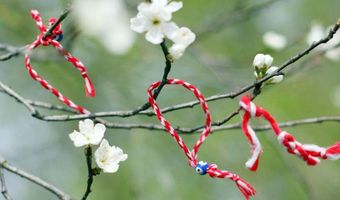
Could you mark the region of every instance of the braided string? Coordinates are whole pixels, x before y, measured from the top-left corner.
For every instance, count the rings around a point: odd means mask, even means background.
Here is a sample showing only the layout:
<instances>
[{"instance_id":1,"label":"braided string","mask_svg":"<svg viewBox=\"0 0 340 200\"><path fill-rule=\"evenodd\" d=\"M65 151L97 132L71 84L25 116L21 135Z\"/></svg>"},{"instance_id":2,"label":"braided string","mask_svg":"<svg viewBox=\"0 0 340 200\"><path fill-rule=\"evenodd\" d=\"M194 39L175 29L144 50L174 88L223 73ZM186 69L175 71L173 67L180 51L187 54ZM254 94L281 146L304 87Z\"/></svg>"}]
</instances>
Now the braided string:
<instances>
[{"instance_id":1,"label":"braided string","mask_svg":"<svg viewBox=\"0 0 340 200\"><path fill-rule=\"evenodd\" d=\"M35 21L40 33L37 37L37 39L29 45L27 51L25 55L25 65L30 75L33 79L37 81L47 90L54 94L58 99L71 108L76 110L82 114L89 114L90 112L84 108L76 104L63 95L55 88L51 85L35 71L30 63L30 58L29 56L31 51L36 48L40 45L47 46L51 45L59 52L63 55L66 60L72 64L75 68L79 70L84 80L85 84L86 95L91 97L95 96L95 90L93 85L87 73L86 67L75 57L65 50L58 40L62 40L62 35L61 24L58 24L52 32L52 34L45 37L44 36L47 31L47 27L44 24L41 17L39 12L36 10L31 10L31 16ZM49 26L52 26L58 20L55 18L50 18L49 22Z\"/></svg>"},{"instance_id":2,"label":"braided string","mask_svg":"<svg viewBox=\"0 0 340 200\"><path fill-rule=\"evenodd\" d=\"M195 168L196 172L201 175L208 174L210 177L215 178L229 179L235 182L237 186L241 192L247 200L256 193L255 189L249 184L242 179L237 175L228 171L218 169L217 164L209 164L205 162L197 160L197 155L200 148L203 143L209 135L211 130L211 117L208 106L204 97L198 89L193 85L182 80L176 79L169 79L166 84L171 85L181 85L192 92L200 103L203 110L205 114L205 127L199 137L191 152L181 137L180 137L178 133L171 125L163 116L161 111L153 95L153 90L157 88L161 83L163 81L158 81L150 85L147 90L149 98L149 102L155 113L157 118L167 131L174 139L182 150L188 159L189 163L191 167Z\"/></svg>"},{"instance_id":3,"label":"braided string","mask_svg":"<svg viewBox=\"0 0 340 200\"><path fill-rule=\"evenodd\" d=\"M278 139L279 143L283 145L290 154L296 155L303 159L308 165L314 166L320 162L319 158L324 159L328 159L335 160L340 158L340 141L330 147L326 148L311 144L302 144L295 140L295 139L292 135L285 131L281 131L281 130L278 124L268 111L254 104L249 96L243 96L240 101L240 105L244 111L242 123L242 129L244 133L249 141L251 145L252 151L252 155L250 159L246 162L246 167L254 171L257 169L258 164L259 160L262 150L261 145L254 131L249 124L250 118L255 117L261 117L265 119L270 124L272 129L276 135Z\"/></svg>"}]
</instances>

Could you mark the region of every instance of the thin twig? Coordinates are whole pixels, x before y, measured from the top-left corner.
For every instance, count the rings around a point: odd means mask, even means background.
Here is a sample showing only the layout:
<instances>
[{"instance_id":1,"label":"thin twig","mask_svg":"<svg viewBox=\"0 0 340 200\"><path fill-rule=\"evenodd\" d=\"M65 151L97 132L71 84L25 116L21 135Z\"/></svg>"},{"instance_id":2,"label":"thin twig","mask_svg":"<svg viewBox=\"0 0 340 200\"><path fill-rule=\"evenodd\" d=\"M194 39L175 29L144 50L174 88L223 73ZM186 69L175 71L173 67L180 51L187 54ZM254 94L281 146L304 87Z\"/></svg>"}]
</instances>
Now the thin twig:
<instances>
[{"instance_id":1,"label":"thin twig","mask_svg":"<svg viewBox=\"0 0 340 200\"><path fill-rule=\"evenodd\" d=\"M297 120L288 121L279 123L280 128L281 127L292 127L311 124L318 124L326 122L340 122L340 116L323 116L321 117L309 118ZM107 128L120 129L125 129L129 130L134 129L144 129L152 131L166 131L166 130L163 126L156 124L126 124L112 123L108 122L105 124ZM241 124L237 123L233 124L225 125L222 126L217 124L212 125L211 133L212 132L219 132L227 130L234 130L241 129ZM201 129L193 128L183 128L177 127L176 130L179 131L179 134L189 134L200 133L203 129L204 127L199 128ZM258 126L253 128L254 130L259 132L268 130L272 129L270 125L264 125L262 126ZM230 114L229 118L235 115Z\"/></svg>"},{"instance_id":2,"label":"thin twig","mask_svg":"<svg viewBox=\"0 0 340 200\"><path fill-rule=\"evenodd\" d=\"M91 187L93 182L94 172L93 174L92 161L92 150L91 146L89 146L85 148L86 163L87 165L88 173L88 177L86 190L82 198L82 200L86 200L89 195L91 192Z\"/></svg>"},{"instance_id":3,"label":"thin twig","mask_svg":"<svg viewBox=\"0 0 340 200\"><path fill-rule=\"evenodd\" d=\"M71 200L71 197L67 194L53 185L45 181L40 178L33 175L9 164L4 158L0 156L0 167L6 170L23 178L30 181L31 182L36 184L49 191L58 197L59 199L64 200Z\"/></svg>"},{"instance_id":4,"label":"thin twig","mask_svg":"<svg viewBox=\"0 0 340 200\"><path fill-rule=\"evenodd\" d=\"M45 33L43 38L46 39L46 37L50 36L53 32L54 29L67 17L70 12L70 9L66 9L60 16L56 22L48 29L46 33Z\"/></svg>"},{"instance_id":5,"label":"thin twig","mask_svg":"<svg viewBox=\"0 0 340 200\"><path fill-rule=\"evenodd\" d=\"M24 53L26 51L27 47L28 46L19 47L15 47L10 45L0 44L0 50L8 52L6 54L0 55L0 61L5 61L17 56Z\"/></svg>"},{"instance_id":6,"label":"thin twig","mask_svg":"<svg viewBox=\"0 0 340 200\"><path fill-rule=\"evenodd\" d=\"M165 41L163 41L160 45L163 53L164 55L165 61L166 67L165 65L164 71L162 77L162 81L161 83L156 89L153 93L155 100L156 100L159 94L163 88L165 86L168 79L168 76L171 70L172 64L171 65L171 60L169 59L169 55L170 55L167 47L165 43ZM133 116L141 112L150 108L150 106L149 102L146 102L146 103L136 109L132 111L131 111L124 116L122 117L128 117Z\"/></svg>"},{"instance_id":7,"label":"thin twig","mask_svg":"<svg viewBox=\"0 0 340 200\"><path fill-rule=\"evenodd\" d=\"M3 196L6 200L13 200L13 199L9 194L8 192L6 183L3 171L3 169L4 168L0 167L0 180L1 188L1 192Z\"/></svg>"},{"instance_id":8,"label":"thin twig","mask_svg":"<svg viewBox=\"0 0 340 200\"><path fill-rule=\"evenodd\" d=\"M0 81L0 86L6 94L15 99L17 102L22 104L31 112L32 116L40 116L39 112L30 104L21 96L18 94L13 90L6 85L1 82Z\"/></svg>"}]
</instances>

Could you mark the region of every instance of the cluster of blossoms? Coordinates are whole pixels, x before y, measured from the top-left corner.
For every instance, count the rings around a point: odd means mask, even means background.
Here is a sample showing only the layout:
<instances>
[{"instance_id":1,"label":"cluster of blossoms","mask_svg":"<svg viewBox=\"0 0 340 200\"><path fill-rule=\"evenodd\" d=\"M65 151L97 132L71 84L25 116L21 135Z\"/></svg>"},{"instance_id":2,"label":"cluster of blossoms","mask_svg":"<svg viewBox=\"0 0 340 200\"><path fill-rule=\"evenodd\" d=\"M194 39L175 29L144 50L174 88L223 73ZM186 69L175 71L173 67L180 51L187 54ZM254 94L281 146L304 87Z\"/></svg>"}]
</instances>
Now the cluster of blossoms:
<instances>
[{"instance_id":1,"label":"cluster of blossoms","mask_svg":"<svg viewBox=\"0 0 340 200\"><path fill-rule=\"evenodd\" d=\"M72 141L76 147L80 147L100 144L99 148L95 152L95 160L98 166L102 170L107 173L115 173L119 168L119 162L124 161L128 158L128 155L123 153L122 149L118 147L114 146L110 146L107 140L103 139L106 128L103 124L97 123L95 126L93 120L88 119L79 122L79 131L73 131L69 136Z\"/></svg>"},{"instance_id":2,"label":"cluster of blossoms","mask_svg":"<svg viewBox=\"0 0 340 200\"><path fill-rule=\"evenodd\" d=\"M254 68L255 66L255 70L254 74L257 80L261 79L266 76L269 75L274 74L278 69L278 67L274 66L272 66L273 59L274 58L269 55L259 54L257 54L254 59L253 64ZM269 83L273 84L281 82L283 79L283 75L277 75L267 81L267 83Z\"/></svg>"},{"instance_id":3,"label":"cluster of blossoms","mask_svg":"<svg viewBox=\"0 0 340 200\"><path fill-rule=\"evenodd\" d=\"M175 23L171 21L172 17L172 14L182 8L183 5L182 2L168 2L168 0L152 0L152 2L143 2L139 4L138 9L138 15L130 20L130 26L132 30L137 32L142 33L146 32L145 36L146 40L154 44L159 44L163 42L165 38L170 39L174 44L170 47L169 52L173 60L181 57L189 45L194 42L196 36L189 28L185 27L178 27Z\"/></svg>"}]
</instances>

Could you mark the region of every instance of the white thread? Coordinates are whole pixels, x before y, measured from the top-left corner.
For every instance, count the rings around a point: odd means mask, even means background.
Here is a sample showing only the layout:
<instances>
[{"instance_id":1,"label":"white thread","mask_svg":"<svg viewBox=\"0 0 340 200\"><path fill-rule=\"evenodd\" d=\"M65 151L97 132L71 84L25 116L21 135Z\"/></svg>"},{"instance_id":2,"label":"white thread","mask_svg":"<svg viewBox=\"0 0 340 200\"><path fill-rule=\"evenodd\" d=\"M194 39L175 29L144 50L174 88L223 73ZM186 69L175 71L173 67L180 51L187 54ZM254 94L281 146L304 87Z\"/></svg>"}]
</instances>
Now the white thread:
<instances>
[{"instance_id":1,"label":"white thread","mask_svg":"<svg viewBox=\"0 0 340 200\"><path fill-rule=\"evenodd\" d=\"M258 160L262 151L261 143L260 142L254 131L248 123L247 128L249 133L251 137L252 142L253 142L252 146L253 150L251 158L249 159L248 160L245 165L246 165L247 168L252 168L257 160Z\"/></svg>"},{"instance_id":2,"label":"white thread","mask_svg":"<svg viewBox=\"0 0 340 200\"><path fill-rule=\"evenodd\" d=\"M283 144L283 140L288 133L286 131L282 131L278 136L277 138L280 144Z\"/></svg>"},{"instance_id":3,"label":"white thread","mask_svg":"<svg viewBox=\"0 0 340 200\"><path fill-rule=\"evenodd\" d=\"M250 110L249 111L251 115L251 117L255 117L256 115L256 105L252 102L250 102L249 106Z\"/></svg>"}]
</instances>

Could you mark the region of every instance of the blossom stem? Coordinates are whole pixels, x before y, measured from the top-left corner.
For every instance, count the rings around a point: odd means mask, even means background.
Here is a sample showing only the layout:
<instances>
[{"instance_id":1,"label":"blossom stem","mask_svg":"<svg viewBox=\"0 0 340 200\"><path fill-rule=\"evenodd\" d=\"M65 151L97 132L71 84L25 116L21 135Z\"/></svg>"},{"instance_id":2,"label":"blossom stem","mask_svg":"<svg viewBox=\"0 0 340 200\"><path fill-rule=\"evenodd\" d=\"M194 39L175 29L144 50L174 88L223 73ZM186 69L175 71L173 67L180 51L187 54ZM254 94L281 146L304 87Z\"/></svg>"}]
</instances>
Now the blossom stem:
<instances>
[{"instance_id":1,"label":"blossom stem","mask_svg":"<svg viewBox=\"0 0 340 200\"><path fill-rule=\"evenodd\" d=\"M171 64L171 60L169 58L169 52L167 47L165 43L165 41L164 41L160 44L166 61L166 66L165 66L163 75L161 84L160 85L155 91L153 95L154 95L154 98L157 98L160 92L167 82L168 78L168 74L170 73L172 65Z\"/></svg>"},{"instance_id":2,"label":"blossom stem","mask_svg":"<svg viewBox=\"0 0 340 200\"><path fill-rule=\"evenodd\" d=\"M92 163L92 150L91 146L89 146L85 148L86 164L87 162L88 174L87 187L85 192L82 198L82 200L86 200L89 195L91 192L91 187L93 182L94 172L93 174Z\"/></svg>"},{"instance_id":3,"label":"blossom stem","mask_svg":"<svg viewBox=\"0 0 340 200\"><path fill-rule=\"evenodd\" d=\"M165 66L162 78L162 81L158 88L155 90L153 95L155 99L156 100L159 94L163 88L167 81L168 80L168 76L171 70L172 64L171 65L171 61L169 58L169 53L168 48L166 45L165 41L163 41L160 45L165 58L165 62L166 66ZM132 115L135 115L151 107L148 101L147 103L146 103L137 109L132 112Z\"/></svg>"}]
</instances>

